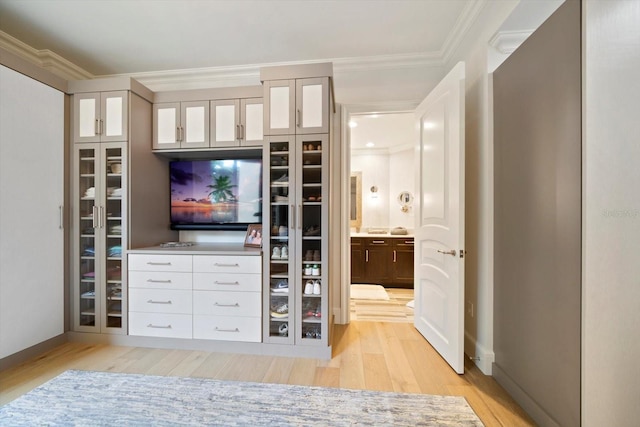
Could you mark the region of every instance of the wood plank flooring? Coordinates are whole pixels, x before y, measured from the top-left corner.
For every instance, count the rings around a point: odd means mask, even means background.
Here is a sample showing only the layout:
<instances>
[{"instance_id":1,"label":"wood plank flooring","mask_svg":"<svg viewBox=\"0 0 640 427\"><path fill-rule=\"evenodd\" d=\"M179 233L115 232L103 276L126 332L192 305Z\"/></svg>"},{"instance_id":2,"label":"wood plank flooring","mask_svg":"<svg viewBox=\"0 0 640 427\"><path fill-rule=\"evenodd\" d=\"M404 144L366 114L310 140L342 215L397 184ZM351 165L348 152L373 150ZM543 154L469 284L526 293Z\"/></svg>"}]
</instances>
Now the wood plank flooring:
<instances>
[{"instance_id":1,"label":"wood plank flooring","mask_svg":"<svg viewBox=\"0 0 640 427\"><path fill-rule=\"evenodd\" d=\"M348 325L336 325L334 329L332 360L324 360L216 353L197 351L140 348L74 343L66 343L42 355L13 368L0 372L0 404L7 403L68 369L135 373L157 375L212 378L216 379L306 385L416 393L464 396L486 426L531 426L536 425L492 378L484 375L468 360L464 376L457 375L409 323L390 323L355 321Z\"/></svg>"}]
</instances>

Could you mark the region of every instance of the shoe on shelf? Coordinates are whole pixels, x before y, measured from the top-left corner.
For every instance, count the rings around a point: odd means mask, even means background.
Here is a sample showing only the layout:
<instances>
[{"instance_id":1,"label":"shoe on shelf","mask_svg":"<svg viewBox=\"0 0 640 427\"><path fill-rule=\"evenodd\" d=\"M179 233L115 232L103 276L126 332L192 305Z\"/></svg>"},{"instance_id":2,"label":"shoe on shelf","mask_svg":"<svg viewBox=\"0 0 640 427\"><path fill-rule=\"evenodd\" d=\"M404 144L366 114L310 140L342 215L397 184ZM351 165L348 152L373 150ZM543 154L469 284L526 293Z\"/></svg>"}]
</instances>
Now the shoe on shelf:
<instances>
[{"instance_id":1,"label":"shoe on shelf","mask_svg":"<svg viewBox=\"0 0 640 427\"><path fill-rule=\"evenodd\" d=\"M288 293L289 291L288 281L286 280L281 280L275 284L271 289L273 293Z\"/></svg>"},{"instance_id":2,"label":"shoe on shelf","mask_svg":"<svg viewBox=\"0 0 640 427\"><path fill-rule=\"evenodd\" d=\"M288 196L276 195L274 196L273 197L273 201L276 202L287 202L288 200Z\"/></svg>"},{"instance_id":3,"label":"shoe on shelf","mask_svg":"<svg viewBox=\"0 0 640 427\"><path fill-rule=\"evenodd\" d=\"M281 225L278 229L278 235L281 236L286 236L288 235L288 231L287 226L283 225Z\"/></svg>"},{"instance_id":4,"label":"shoe on shelf","mask_svg":"<svg viewBox=\"0 0 640 427\"><path fill-rule=\"evenodd\" d=\"M288 248L285 244L281 249L281 259L288 259Z\"/></svg>"},{"instance_id":5,"label":"shoe on shelf","mask_svg":"<svg viewBox=\"0 0 640 427\"><path fill-rule=\"evenodd\" d=\"M275 246L272 251L271 259L281 259L281 250L279 246Z\"/></svg>"},{"instance_id":6,"label":"shoe on shelf","mask_svg":"<svg viewBox=\"0 0 640 427\"><path fill-rule=\"evenodd\" d=\"M288 176L289 175L285 174L273 181L275 183L287 184L288 182Z\"/></svg>"},{"instance_id":7,"label":"shoe on shelf","mask_svg":"<svg viewBox=\"0 0 640 427\"><path fill-rule=\"evenodd\" d=\"M314 255L314 251L311 250L307 250L305 256L304 260L307 261L313 261Z\"/></svg>"},{"instance_id":8,"label":"shoe on shelf","mask_svg":"<svg viewBox=\"0 0 640 427\"><path fill-rule=\"evenodd\" d=\"M312 260L315 261L320 261L321 259L320 252L319 250L315 250L313 251Z\"/></svg>"},{"instance_id":9,"label":"shoe on shelf","mask_svg":"<svg viewBox=\"0 0 640 427\"><path fill-rule=\"evenodd\" d=\"M304 294L307 295L312 295L314 290L314 283L312 280L308 280L306 283L304 290Z\"/></svg>"},{"instance_id":10,"label":"shoe on shelf","mask_svg":"<svg viewBox=\"0 0 640 427\"><path fill-rule=\"evenodd\" d=\"M288 323L284 323L280 325L278 329L279 335L286 337L288 336Z\"/></svg>"},{"instance_id":11,"label":"shoe on shelf","mask_svg":"<svg viewBox=\"0 0 640 427\"><path fill-rule=\"evenodd\" d=\"M271 307L271 312L270 310L271 317L276 318L283 318L288 317L288 305L287 303L283 303Z\"/></svg>"},{"instance_id":12,"label":"shoe on shelf","mask_svg":"<svg viewBox=\"0 0 640 427\"><path fill-rule=\"evenodd\" d=\"M312 226L310 226L305 228L303 231L303 235L308 236L319 236L320 234L320 227L316 225Z\"/></svg>"},{"instance_id":13,"label":"shoe on shelf","mask_svg":"<svg viewBox=\"0 0 640 427\"><path fill-rule=\"evenodd\" d=\"M320 280L315 280L313 284L313 295L320 295L321 293L321 285Z\"/></svg>"}]
</instances>

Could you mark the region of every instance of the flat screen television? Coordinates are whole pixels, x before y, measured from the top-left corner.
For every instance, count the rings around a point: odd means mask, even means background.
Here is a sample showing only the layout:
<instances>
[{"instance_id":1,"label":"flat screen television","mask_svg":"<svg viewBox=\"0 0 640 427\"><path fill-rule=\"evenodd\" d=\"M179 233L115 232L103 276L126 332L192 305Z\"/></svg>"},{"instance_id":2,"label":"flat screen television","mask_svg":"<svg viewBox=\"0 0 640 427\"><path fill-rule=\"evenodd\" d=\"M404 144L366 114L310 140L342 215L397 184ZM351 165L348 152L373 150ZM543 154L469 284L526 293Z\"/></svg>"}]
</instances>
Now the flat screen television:
<instances>
[{"instance_id":1,"label":"flat screen television","mask_svg":"<svg viewBox=\"0 0 640 427\"><path fill-rule=\"evenodd\" d=\"M245 230L249 224L260 224L262 220L262 158L238 158L236 159L199 160L178 160L170 162L170 181L171 203L170 210L171 228L179 230Z\"/></svg>"}]
</instances>

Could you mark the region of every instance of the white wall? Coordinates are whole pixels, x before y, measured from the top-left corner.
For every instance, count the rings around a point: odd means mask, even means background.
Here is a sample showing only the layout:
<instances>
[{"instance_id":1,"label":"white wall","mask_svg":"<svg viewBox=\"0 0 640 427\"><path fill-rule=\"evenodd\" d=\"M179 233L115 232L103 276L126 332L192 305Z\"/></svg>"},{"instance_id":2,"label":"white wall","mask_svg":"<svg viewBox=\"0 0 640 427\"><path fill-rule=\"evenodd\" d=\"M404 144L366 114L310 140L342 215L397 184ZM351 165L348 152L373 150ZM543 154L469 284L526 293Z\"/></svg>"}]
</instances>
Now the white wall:
<instances>
[{"instance_id":1,"label":"white wall","mask_svg":"<svg viewBox=\"0 0 640 427\"><path fill-rule=\"evenodd\" d=\"M640 92L638 74L640 63L640 2L621 0L588 0L583 2L584 45L583 71L584 104L583 139L583 283L582 420L584 426L637 426L640 419L640 370L637 365L640 354L640 262L640 167L640 123L638 119Z\"/></svg>"},{"instance_id":2,"label":"white wall","mask_svg":"<svg viewBox=\"0 0 640 427\"><path fill-rule=\"evenodd\" d=\"M370 153L351 153L351 172L362 171L362 232L369 228L383 228L404 227L410 230L414 229L414 221L413 208L406 213L401 211L401 205L397 202L397 198L401 191L409 191L414 195L415 182L413 149L409 148L401 151ZM378 187L377 197L373 197L370 188L374 185Z\"/></svg>"}]
</instances>

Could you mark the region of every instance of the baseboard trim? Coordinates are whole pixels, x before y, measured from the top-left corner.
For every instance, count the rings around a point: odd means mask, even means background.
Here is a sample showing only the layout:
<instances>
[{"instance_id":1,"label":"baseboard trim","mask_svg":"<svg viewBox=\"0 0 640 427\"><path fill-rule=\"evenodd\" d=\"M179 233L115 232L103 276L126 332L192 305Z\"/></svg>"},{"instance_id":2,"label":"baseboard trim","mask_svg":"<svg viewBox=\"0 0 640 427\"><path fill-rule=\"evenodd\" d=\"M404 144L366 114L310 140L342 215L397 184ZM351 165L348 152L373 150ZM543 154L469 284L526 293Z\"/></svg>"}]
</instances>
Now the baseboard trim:
<instances>
[{"instance_id":1,"label":"baseboard trim","mask_svg":"<svg viewBox=\"0 0 640 427\"><path fill-rule=\"evenodd\" d=\"M493 363L493 376L496 380L531 417L538 425L548 427L560 427L560 424L555 421L533 398L514 381L511 378L497 363Z\"/></svg>"},{"instance_id":2,"label":"baseboard trim","mask_svg":"<svg viewBox=\"0 0 640 427\"><path fill-rule=\"evenodd\" d=\"M465 352L484 375L492 375L492 369L495 359L495 353L476 341L475 338L465 331Z\"/></svg>"},{"instance_id":3,"label":"baseboard trim","mask_svg":"<svg viewBox=\"0 0 640 427\"><path fill-rule=\"evenodd\" d=\"M311 345L307 346L298 346L262 343L190 339L148 337L140 336L99 334L78 332L69 332L69 341L90 344L106 344L120 346L186 350L211 352L290 357L312 358L327 360L332 359L332 347Z\"/></svg>"},{"instance_id":4,"label":"baseboard trim","mask_svg":"<svg viewBox=\"0 0 640 427\"><path fill-rule=\"evenodd\" d=\"M16 366L27 361L68 341L68 338L66 334L62 334L18 352L0 359L0 372Z\"/></svg>"}]
</instances>

